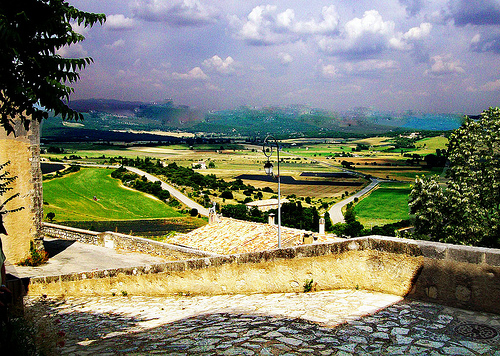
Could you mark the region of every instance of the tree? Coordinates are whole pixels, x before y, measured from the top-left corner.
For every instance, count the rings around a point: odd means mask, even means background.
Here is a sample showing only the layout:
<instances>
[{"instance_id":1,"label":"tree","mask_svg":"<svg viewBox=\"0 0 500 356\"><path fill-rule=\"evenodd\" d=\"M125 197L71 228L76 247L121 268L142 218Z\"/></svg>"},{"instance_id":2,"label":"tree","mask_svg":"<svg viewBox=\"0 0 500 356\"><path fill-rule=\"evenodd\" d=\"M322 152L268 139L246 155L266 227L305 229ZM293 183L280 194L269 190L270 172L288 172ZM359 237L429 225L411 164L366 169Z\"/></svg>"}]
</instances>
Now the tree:
<instances>
[{"instance_id":1,"label":"tree","mask_svg":"<svg viewBox=\"0 0 500 356\"><path fill-rule=\"evenodd\" d=\"M418 177L411 191L409 205L411 214L415 214L415 226L418 233L428 235L432 240L452 243L492 247L500 247L500 108L490 108L482 113L480 119L476 121L466 118L462 126L454 131L450 136L447 154L449 162L449 168L445 174L448 179L445 190L438 183L438 177L422 178Z\"/></svg>"},{"instance_id":2,"label":"tree","mask_svg":"<svg viewBox=\"0 0 500 356\"><path fill-rule=\"evenodd\" d=\"M75 83L79 78L78 71L92 62L92 58L64 58L57 54L57 50L83 40L84 36L72 30L72 23L91 27L98 22L102 24L105 20L105 15L82 12L62 0L22 0L18 1L0 1L0 124L9 133L14 131L13 118L18 116L27 130L32 120L40 121L49 116L47 111L52 110L56 116L60 114L63 119L82 119L82 115L68 107L66 102L74 89L66 84Z\"/></svg>"}]
</instances>

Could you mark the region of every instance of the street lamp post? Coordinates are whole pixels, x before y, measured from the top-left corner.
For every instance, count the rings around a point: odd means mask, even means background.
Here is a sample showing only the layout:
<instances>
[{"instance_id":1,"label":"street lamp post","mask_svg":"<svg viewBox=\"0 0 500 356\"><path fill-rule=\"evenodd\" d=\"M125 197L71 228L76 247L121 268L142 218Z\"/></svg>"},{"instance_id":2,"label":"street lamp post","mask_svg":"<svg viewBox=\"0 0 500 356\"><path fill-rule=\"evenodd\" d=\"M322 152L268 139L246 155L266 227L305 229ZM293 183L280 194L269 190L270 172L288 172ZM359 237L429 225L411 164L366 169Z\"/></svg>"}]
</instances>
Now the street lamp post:
<instances>
[{"instance_id":1,"label":"street lamp post","mask_svg":"<svg viewBox=\"0 0 500 356\"><path fill-rule=\"evenodd\" d=\"M276 147L277 157L277 175L276 175L278 183L278 248L281 248L281 207L280 198L281 194L280 187L280 164L279 153L280 149L277 141L275 137L269 134L264 140L263 147L263 153L268 159L264 166L264 169L267 175L273 176L273 164L269 161L273 151L273 145L272 147L273 140ZM268 154L266 151L266 145L269 145L270 149Z\"/></svg>"}]
</instances>

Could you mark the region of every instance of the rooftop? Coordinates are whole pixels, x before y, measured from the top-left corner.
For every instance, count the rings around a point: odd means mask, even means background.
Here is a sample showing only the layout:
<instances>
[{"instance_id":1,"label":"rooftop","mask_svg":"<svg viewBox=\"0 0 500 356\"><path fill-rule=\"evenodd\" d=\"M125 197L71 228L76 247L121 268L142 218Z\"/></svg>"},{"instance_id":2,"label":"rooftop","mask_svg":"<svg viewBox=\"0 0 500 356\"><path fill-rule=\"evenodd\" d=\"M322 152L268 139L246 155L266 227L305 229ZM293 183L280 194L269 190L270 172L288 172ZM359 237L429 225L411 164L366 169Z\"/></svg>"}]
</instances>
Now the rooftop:
<instances>
[{"instance_id":1,"label":"rooftop","mask_svg":"<svg viewBox=\"0 0 500 356\"><path fill-rule=\"evenodd\" d=\"M278 240L277 235L278 225L273 225L244 221L221 217L217 222L203 226L187 234L178 234L168 238L165 242L178 245L186 246L197 249L222 255L235 254L273 249L278 247ZM282 247L288 247L302 245L303 241L304 235L314 235L314 243L325 242L331 242L339 239L331 235L321 235L303 230L295 229L281 226L281 231Z\"/></svg>"}]
</instances>

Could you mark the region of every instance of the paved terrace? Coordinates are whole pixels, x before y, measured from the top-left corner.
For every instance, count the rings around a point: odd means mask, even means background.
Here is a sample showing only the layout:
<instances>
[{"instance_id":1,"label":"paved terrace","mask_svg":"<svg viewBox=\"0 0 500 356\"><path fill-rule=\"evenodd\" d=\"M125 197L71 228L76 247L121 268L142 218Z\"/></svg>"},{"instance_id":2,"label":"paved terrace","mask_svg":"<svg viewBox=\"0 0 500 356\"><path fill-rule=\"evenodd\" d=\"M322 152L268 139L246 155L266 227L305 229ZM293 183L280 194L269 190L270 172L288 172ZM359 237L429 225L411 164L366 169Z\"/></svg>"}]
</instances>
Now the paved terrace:
<instances>
[{"instance_id":1,"label":"paved terrace","mask_svg":"<svg viewBox=\"0 0 500 356\"><path fill-rule=\"evenodd\" d=\"M406 300L398 296L359 290L341 290L304 293L198 296L153 297L130 295L124 296L119 289L105 297L56 298L30 297L26 299L26 306L42 311L65 332L65 346L60 348L63 354L76 355L219 355L404 355L500 355L500 315L469 311L423 302ZM131 253L121 254L111 249L74 242L52 257L51 263L30 271L16 266L17 271L39 276L57 273L57 266L84 271L96 270L109 260L127 266L131 263L152 264L155 260L136 260ZM79 259L78 248L86 259Z\"/></svg>"}]
</instances>

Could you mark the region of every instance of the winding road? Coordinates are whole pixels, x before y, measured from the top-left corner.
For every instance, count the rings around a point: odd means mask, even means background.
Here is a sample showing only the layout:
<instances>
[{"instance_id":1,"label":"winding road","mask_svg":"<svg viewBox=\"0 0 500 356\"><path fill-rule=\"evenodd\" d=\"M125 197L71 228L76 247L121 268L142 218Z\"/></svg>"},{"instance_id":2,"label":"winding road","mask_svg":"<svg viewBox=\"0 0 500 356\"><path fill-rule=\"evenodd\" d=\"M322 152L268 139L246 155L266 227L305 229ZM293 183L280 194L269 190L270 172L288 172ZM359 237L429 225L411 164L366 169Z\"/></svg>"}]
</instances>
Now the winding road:
<instances>
[{"instance_id":1,"label":"winding road","mask_svg":"<svg viewBox=\"0 0 500 356\"><path fill-rule=\"evenodd\" d=\"M193 208L197 209L199 214L205 216L209 216L208 210L196 202L192 200L186 196L181 192L172 186L162 181L158 178L152 175L134 167L130 167L126 166L126 169L141 176L145 176L148 180L152 182L159 181L161 182L161 188L168 191L174 197L182 203L192 209Z\"/></svg>"},{"instance_id":2,"label":"winding road","mask_svg":"<svg viewBox=\"0 0 500 356\"><path fill-rule=\"evenodd\" d=\"M366 194L376 187L381 181L375 178L371 178L370 184L358 192L351 196L335 204L330 208L329 213L332 224L341 223L345 223L344 217L342 213L342 208L346 205L355 200L355 198L359 198Z\"/></svg>"}]
</instances>

